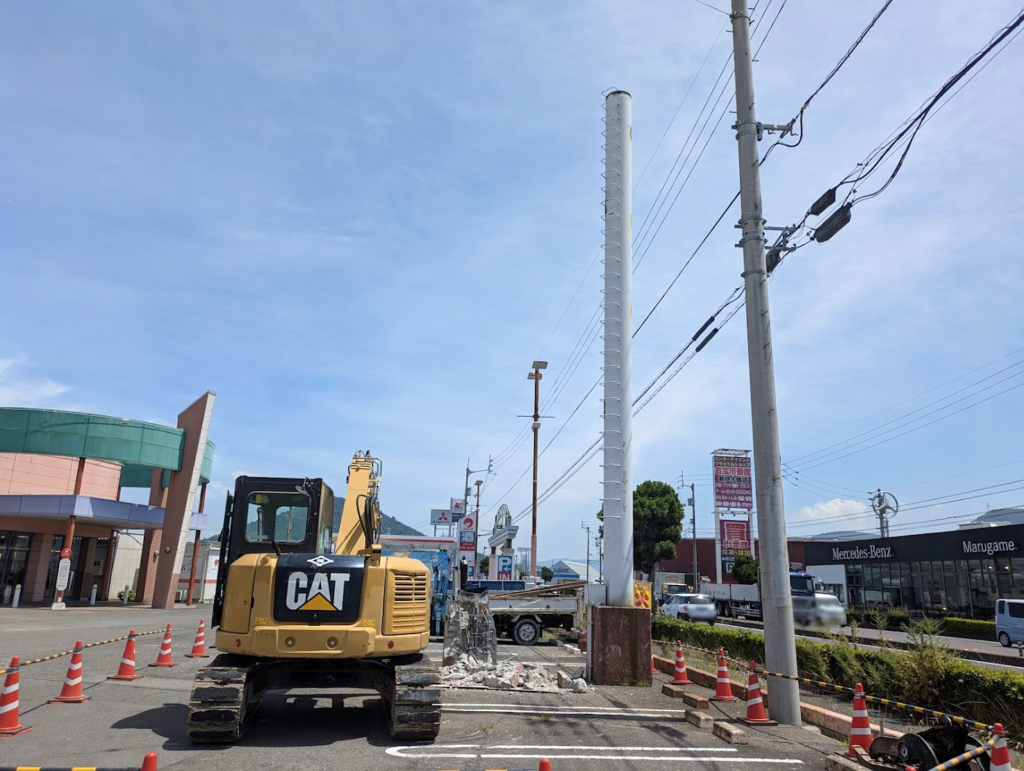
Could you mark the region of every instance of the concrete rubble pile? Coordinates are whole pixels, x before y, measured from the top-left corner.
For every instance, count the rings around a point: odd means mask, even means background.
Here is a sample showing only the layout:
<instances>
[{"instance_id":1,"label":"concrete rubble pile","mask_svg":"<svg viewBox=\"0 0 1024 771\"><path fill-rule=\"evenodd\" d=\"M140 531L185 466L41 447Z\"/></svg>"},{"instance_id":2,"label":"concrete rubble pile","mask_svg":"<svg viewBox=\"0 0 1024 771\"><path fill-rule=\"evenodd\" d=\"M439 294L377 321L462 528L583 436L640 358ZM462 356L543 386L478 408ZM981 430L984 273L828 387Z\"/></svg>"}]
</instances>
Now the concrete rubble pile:
<instances>
[{"instance_id":1,"label":"concrete rubble pile","mask_svg":"<svg viewBox=\"0 0 1024 771\"><path fill-rule=\"evenodd\" d=\"M572 678L561 672L549 672L545 667L521 663L517 661L497 661L497 637L494 622L488 606L486 593L459 592L457 600L449 601L446 611L445 636L443 646L442 679L444 684L453 687L480 687L505 690L519 689L540 692L558 692L567 690L576 693L585 693L590 689L582 676Z\"/></svg>"}]
</instances>

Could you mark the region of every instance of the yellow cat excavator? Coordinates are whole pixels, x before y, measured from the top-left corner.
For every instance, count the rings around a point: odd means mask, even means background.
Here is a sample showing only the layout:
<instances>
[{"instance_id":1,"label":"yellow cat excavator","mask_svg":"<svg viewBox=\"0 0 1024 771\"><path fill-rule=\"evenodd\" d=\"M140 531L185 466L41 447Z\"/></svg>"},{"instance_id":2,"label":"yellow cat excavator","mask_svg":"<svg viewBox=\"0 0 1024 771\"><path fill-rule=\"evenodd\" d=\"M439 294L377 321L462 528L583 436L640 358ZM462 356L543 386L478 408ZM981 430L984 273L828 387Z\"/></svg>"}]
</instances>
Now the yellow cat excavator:
<instances>
[{"instance_id":1,"label":"yellow cat excavator","mask_svg":"<svg viewBox=\"0 0 1024 771\"><path fill-rule=\"evenodd\" d=\"M187 733L193 742L228 742L238 740L257 713L266 690L278 688L365 688L379 691L392 738L417 740L436 738L440 725L440 671L422 654L428 643L431 588L429 570L419 560L382 556L379 540L380 514L378 499L382 463L368 453L356 453L348 470L347 491L335 539L333 533L334 494L321 479L238 477L233 494L228 493L212 622L220 655L196 674L188 706Z\"/></svg>"}]
</instances>

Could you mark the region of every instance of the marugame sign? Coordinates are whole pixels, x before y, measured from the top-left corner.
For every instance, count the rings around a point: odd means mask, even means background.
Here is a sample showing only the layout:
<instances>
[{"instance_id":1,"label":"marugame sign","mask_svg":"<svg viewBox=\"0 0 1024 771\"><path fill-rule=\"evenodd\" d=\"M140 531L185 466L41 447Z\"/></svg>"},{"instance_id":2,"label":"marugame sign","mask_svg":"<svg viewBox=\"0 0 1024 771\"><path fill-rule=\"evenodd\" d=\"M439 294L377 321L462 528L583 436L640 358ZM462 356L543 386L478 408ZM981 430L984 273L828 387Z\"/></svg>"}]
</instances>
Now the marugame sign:
<instances>
[{"instance_id":1,"label":"marugame sign","mask_svg":"<svg viewBox=\"0 0 1024 771\"><path fill-rule=\"evenodd\" d=\"M713 454L714 494L714 501L716 510L738 510L749 511L753 509L751 462L750 457L737 451L726 453L720 451Z\"/></svg>"}]
</instances>

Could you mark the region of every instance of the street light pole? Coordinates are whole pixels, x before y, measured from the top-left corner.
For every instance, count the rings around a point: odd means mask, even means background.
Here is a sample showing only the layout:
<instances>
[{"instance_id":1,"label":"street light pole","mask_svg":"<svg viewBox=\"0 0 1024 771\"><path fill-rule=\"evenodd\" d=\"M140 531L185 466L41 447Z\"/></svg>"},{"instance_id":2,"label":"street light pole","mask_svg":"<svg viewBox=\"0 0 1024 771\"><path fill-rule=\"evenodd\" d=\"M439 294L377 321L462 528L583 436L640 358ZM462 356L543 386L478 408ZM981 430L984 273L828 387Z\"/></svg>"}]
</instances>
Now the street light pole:
<instances>
[{"instance_id":1,"label":"street light pole","mask_svg":"<svg viewBox=\"0 0 1024 771\"><path fill-rule=\"evenodd\" d=\"M758 533L760 538L761 592L767 669L795 675L797 667L788 559L769 304L768 277L766 268L764 220L759 171L760 161L758 141L763 131L786 128L761 125L756 116L750 43L750 15L747 0L732 0L736 110L736 124L739 165L741 214L740 220L745 296ZM780 678L766 694L770 715L781 724L801 725L798 683Z\"/></svg>"}]
</instances>

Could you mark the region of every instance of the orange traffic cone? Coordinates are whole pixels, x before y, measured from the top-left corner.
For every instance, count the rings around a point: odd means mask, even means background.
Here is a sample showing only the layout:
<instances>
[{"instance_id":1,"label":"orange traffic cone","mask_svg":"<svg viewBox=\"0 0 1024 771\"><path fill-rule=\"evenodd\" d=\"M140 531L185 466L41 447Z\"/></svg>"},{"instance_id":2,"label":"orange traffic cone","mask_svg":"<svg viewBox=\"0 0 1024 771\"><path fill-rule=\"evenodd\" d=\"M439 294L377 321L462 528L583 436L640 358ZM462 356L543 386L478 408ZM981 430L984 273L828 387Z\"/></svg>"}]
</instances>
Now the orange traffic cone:
<instances>
[{"instance_id":1,"label":"orange traffic cone","mask_svg":"<svg viewBox=\"0 0 1024 771\"><path fill-rule=\"evenodd\" d=\"M155 752L150 752L145 755L140 771L158 771L157 756Z\"/></svg>"},{"instance_id":2,"label":"orange traffic cone","mask_svg":"<svg viewBox=\"0 0 1024 771\"><path fill-rule=\"evenodd\" d=\"M1004 727L1000 722L993 725L994 744L990 752L990 771L1011 771L1011 761L1006 741Z\"/></svg>"},{"instance_id":3,"label":"orange traffic cone","mask_svg":"<svg viewBox=\"0 0 1024 771\"><path fill-rule=\"evenodd\" d=\"M551 764L549 759L545 758L541 758L539 763L539 767L538 771L551 771Z\"/></svg>"},{"instance_id":4,"label":"orange traffic cone","mask_svg":"<svg viewBox=\"0 0 1024 771\"><path fill-rule=\"evenodd\" d=\"M673 684L686 685L692 684L688 678L687 673L683 649L681 641L677 641L676 646Z\"/></svg>"},{"instance_id":5,"label":"orange traffic cone","mask_svg":"<svg viewBox=\"0 0 1024 771\"><path fill-rule=\"evenodd\" d=\"M137 676L135 669L136 665L135 660L135 640L136 634L133 628L129 634L123 655L116 675L107 678L108 680L123 681L132 681L141 679L141 676Z\"/></svg>"},{"instance_id":6,"label":"orange traffic cone","mask_svg":"<svg viewBox=\"0 0 1024 771\"><path fill-rule=\"evenodd\" d=\"M185 657L196 658L206 658L210 656L205 653L205 622L201 619L191 653L185 653Z\"/></svg>"},{"instance_id":7,"label":"orange traffic cone","mask_svg":"<svg viewBox=\"0 0 1024 771\"><path fill-rule=\"evenodd\" d=\"M148 666L155 667L173 667L178 665L172 661L172 639L171 624L168 622L157 660L158 661Z\"/></svg>"},{"instance_id":8,"label":"orange traffic cone","mask_svg":"<svg viewBox=\"0 0 1024 771\"><path fill-rule=\"evenodd\" d=\"M728 702L735 702L739 700L732 693L729 674L723 649L719 647L718 652L718 658L716 684L716 692L714 696L710 697L710 700Z\"/></svg>"},{"instance_id":9,"label":"orange traffic cone","mask_svg":"<svg viewBox=\"0 0 1024 771\"><path fill-rule=\"evenodd\" d=\"M853 714L848 747L845 756L852 758L857 758L855 746L868 752L872 737L864 692L862 683L856 683L853 705Z\"/></svg>"},{"instance_id":10,"label":"orange traffic cone","mask_svg":"<svg viewBox=\"0 0 1024 771\"><path fill-rule=\"evenodd\" d=\"M78 640L75 645L70 663L64 681L60 695L48 702L52 704L59 703L82 703L88 700L83 694L82 685L82 674L83 670L82 657L83 648L82 641Z\"/></svg>"},{"instance_id":11,"label":"orange traffic cone","mask_svg":"<svg viewBox=\"0 0 1024 771\"><path fill-rule=\"evenodd\" d=\"M657 673L657 668L655 662L655 656L652 652L651 659L651 673L652 675Z\"/></svg>"},{"instance_id":12,"label":"orange traffic cone","mask_svg":"<svg viewBox=\"0 0 1024 771\"><path fill-rule=\"evenodd\" d=\"M8 669L0 694L0 737L12 736L31 731L32 727L25 727L19 723L19 678L20 660L18 656L14 656Z\"/></svg>"},{"instance_id":13,"label":"orange traffic cone","mask_svg":"<svg viewBox=\"0 0 1024 771\"><path fill-rule=\"evenodd\" d=\"M751 661L749 665L749 676L748 681L746 718L740 718L741 722L750 725L777 725L777 722L769 719L763 701L759 677L757 673L755 663Z\"/></svg>"}]
</instances>

